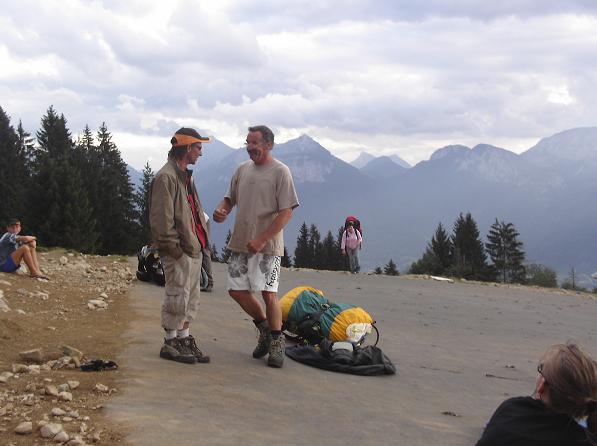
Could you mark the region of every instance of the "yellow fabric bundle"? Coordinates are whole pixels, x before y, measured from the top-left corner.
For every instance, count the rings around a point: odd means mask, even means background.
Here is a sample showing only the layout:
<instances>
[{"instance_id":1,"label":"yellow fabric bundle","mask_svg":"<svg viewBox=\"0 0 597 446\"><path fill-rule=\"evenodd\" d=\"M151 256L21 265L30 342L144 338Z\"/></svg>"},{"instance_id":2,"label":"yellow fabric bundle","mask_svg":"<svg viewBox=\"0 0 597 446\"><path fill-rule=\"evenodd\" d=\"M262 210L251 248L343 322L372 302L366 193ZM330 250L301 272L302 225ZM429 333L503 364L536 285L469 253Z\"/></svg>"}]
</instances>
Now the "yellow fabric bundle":
<instances>
[{"instance_id":1,"label":"yellow fabric bundle","mask_svg":"<svg viewBox=\"0 0 597 446\"><path fill-rule=\"evenodd\" d=\"M370 315L363 309L359 307L355 307L346 309L336 316L329 332L329 339L334 342L347 340L347 329L353 324L363 324L361 323L372 324L374 322Z\"/></svg>"}]
</instances>

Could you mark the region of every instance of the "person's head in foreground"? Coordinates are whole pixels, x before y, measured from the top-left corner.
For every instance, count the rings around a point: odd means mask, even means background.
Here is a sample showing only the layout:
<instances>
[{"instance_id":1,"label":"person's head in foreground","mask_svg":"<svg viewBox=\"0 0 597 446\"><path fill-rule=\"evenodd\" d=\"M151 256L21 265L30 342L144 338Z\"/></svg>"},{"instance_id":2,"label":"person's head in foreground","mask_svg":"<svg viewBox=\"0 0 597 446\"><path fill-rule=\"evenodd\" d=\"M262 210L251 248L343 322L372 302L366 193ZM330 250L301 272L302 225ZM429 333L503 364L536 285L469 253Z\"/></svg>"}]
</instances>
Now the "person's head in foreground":
<instances>
[{"instance_id":1,"label":"person's head in foreground","mask_svg":"<svg viewBox=\"0 0 597 446\"><path fill-rule=\"evenodd\" d=\"M555 412L565 414L578 420L586 419L590 431L597 434L597 363L576 344L570 342L566 344L559 344L551 346L543 356L538 366L538 375L536 383L535 397L543 402L547 407Z\"/></svg>"},{"instance_id":2,"label":"person's head in foreground","mask_svg":"<svg viewBox=\"0 0 597 446\"><path fill-rule=\"evenodd\" d=\"M477 446L507 445L512 446L522 445L527 446L576 445L597 446L597 363L575 343L566 343L550 346L539 362L535 388L532 397L522 397L510 398L501 404L490 419Z\"/></svg>"}]
</instances>

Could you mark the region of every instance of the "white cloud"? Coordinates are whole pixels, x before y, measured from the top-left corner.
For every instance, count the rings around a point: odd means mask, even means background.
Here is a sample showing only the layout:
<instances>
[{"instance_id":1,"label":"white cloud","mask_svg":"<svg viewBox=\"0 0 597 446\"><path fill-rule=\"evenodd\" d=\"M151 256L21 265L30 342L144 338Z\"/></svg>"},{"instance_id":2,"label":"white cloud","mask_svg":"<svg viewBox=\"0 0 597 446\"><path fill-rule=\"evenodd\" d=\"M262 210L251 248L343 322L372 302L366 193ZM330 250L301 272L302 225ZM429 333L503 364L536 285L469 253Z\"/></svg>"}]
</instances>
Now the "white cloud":
<instances>
[{"instance_id":1,"label":"white cloud","mask_svg":"<svg viewBox=\"0 0 597 446\"><path fill-rule=\"evenodd\" d=\"M278 141L308 133L337 155L350 160L362 149L377 155L396 153L411 163L424 159L441 145L489 143L517 151L526 149L539 138L567 128L592 125L597 121L595 82L597 78L597 3L586 1L554 1L508 0L495 4L466 0L455 2L362 1L285 2L236 0L214 2L180 1L24 1L7 3L0 15L1 107L33 133L50 104L66 116L73 133L79 133L87 123L93 129L105 121L110 131L122 138L123 158L140 168L148 157L135 141L147 149L150 142L162 144L176 128L185 125L201 128L235 148L243 142L248 124L264 123L275 129ZM160 151L149 156L161 163Z\"/></svg>"}]
</instances>

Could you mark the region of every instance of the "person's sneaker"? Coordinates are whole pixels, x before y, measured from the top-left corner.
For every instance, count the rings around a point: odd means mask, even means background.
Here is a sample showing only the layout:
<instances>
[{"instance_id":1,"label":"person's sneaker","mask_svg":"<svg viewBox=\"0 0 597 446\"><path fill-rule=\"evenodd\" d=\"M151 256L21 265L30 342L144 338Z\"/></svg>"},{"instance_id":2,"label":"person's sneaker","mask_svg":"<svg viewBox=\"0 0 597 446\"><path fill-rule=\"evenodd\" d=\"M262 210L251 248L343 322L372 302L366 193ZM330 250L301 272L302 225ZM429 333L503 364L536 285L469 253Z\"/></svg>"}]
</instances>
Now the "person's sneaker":
<instances>
[{"instance_id":1,"label":"person's sneaker","mask_svg":"<svg viewBox=\"0 0 597 446\"><path fill-rule=\"evenodd\" d=\"M187 336L189 337L181 338L180 341L193 355L198 363L210 363L210 357L204 354L198 347L196 343L195 338L191 335Z\"/></svg>"},{"instance_id":2,"label":"person's sneaker","mask_svg":"<svg viewBox=\"0 0 597 446\"><path fill-rule=\"evenodd\" d=\"M174 361L183 363L194 364L196 360L195 356L182 344L178 338L174 338L172 339L165 339L162 347L160 351L160 357L166 359Z\"/></svg>"},{"instance_id":3,"label":"person's sneaker","mask_svg":"<svg viewBox=\"0 0 597 446\"><path fill-rule=\"evenodd\" d=\"M254 350L252 354L254 358L260 358L264 356L268 353L270 347L271 339L271 334L267 320L265 320L258 324L255 324L259 332L257 345Z\"/></svg>"},{"instance_id":4,"label":"person's sneaker","mask_svg":"<svg viewBox=\"0 0 597 446\"><path fill-rule=\"evenodd\" d=\"M279 368L283 366L284 359L285 353L285 340L284 335L281 334L277 339L272 339L269 348L268 366L273 367Z\"/></svg>"}]
</instances>

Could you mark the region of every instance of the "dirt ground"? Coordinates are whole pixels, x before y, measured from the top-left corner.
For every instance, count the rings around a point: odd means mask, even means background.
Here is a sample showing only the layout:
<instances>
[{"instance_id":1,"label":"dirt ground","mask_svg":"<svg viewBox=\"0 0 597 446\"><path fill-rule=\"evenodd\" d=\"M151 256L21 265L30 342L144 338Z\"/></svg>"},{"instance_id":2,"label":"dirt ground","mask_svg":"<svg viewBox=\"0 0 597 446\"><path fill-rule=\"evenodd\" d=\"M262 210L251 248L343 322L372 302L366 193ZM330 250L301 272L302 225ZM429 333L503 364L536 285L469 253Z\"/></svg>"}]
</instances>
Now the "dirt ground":
<instances>
[{"instance_id":1,"label":"dirt ground","mask_svg":"<svg viewBox=\"0 0 597 446\"><path fill-rule=\"evenodd\" d=\"M105 257L81 255L60 250L39 253L41 269L51 278L48 282L32 279L23 271L18 274L0 273L0 295L11 310L6 312L0 311L0 376L5 372L11 374L4 383L0 382L0 444L5 445L34 445L51 443L51 439L43 439L37 425L41 422L61 423L72 445L90 443L126 445L125 430L104 418L103 407L109 397L119 391L120 370L85 372L76 367L77 362L99 358L109 360L115 358L122 345L120 338L131 318L127 295L134 273L126 258L110 256ZM75 389L67 388L72 395L72 400L48 393L45 386L52 385L62 390L69 386L69 381ZM33 433L22 435L14 433L16 426L25 421L32 421ZM19 352L41 348L41 358L27 361L21 358ZM64 358L63 346L70 346L82 352L82 359L71 352L71 358ZM93 299L104 301L105 310L87 303ZM52 417L51 412L56 407L67 413ZM28 370L18 364L28 365ZM73 381L79 381L78 388Z\"/></svg>"},{"instance_id":2,"label":"dirt ground","mask_svg":"<svg viewBox=\"0 0 597 446\"><path fill-rule=\"evenodd\" d=\"M56 250L40 254L42 269L52 278L48 283L31 279L25 274L0 274L0 445L5 446L56 444L41 436L42 423L60 423L69 438L67 445L102 444L116 445L153 444L162 437L184 444L202 434L205 444L263 444L275 441L264 434L268 420L250 416L255 400L269 401L272 389L284 389L275 404L277 419L283 426L286 444L303 444L302 424L324 429L328 444L346 444L355 435L339 425L330 431L330 425L318 423L309 405L303 407L303 397L341 415L348 425L359 424L367 435L362 441L386 442L399 437L401 444L471 444L498 403L507 396L532 391L536 359L549 344L576 338L591 350L597 338L595 296L565 291L490 284L436 282L426 277L351 276L340 273L293 269L284 271L282 289L307 284L326 290L333 300L361 304L377 317L384 351L397 362L399 376L386 379L368 379L325 372L288 361L283 374L269 369L248 356L254 345L250 322L225 291L225 265L215 264L216 288L201 299L200 343L212 357L212 364L181 370L181 365L159 359L159 307L163 290L155 285L139 284L132 288L135 267L128 258L88 256ZM118 361L120 370L84 372L77 368L77 362L96 358ZM192 389L193 398L162 411L164 398ZM358 393L346 395L346 386L355 385L377 402L363 406ZM14 429L26 420L32 423L32 433L18 435ZM25 361L19 353L38 349L40 359ZM292 409L296 423L285 425L284 412ZM325 399L319 390L308 383L317 381L326 388ZM348 410L351 404L362 408L359 414ZM1 300L11 309L3 313ZM71 393L72 400L60 393L55 390ZM177 372L175 382L168 377Z\"/></svg>"}]
</instances>

